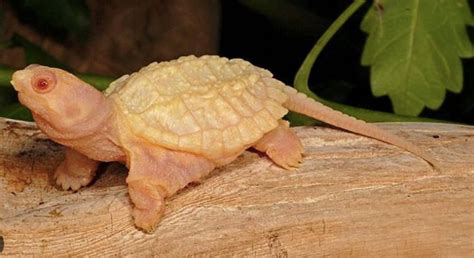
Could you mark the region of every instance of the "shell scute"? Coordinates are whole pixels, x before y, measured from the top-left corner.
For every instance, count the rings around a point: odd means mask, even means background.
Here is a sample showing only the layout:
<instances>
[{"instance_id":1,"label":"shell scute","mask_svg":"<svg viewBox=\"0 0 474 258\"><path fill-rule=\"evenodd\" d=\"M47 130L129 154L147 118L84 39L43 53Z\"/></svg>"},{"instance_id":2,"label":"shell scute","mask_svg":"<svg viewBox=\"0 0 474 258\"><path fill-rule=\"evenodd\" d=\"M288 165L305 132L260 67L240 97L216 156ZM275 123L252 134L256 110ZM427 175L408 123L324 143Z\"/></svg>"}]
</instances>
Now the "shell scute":
<instances>
[{"instance_id":1,"label":"shell scute","mask_svg":"<svg viewBox=\"0 0 474 258\"><path fill-rule=\"evenodd\" d=\"M277 120L272 117L266 109L263 109L257 113L253 118L256 127L262 132L267 132L271 130L277 126L278 124Z\"/></svg>"},{"instance_id":2,"label":"shell scute","mask_svg":"<svg viewBox=\"0 0 474 258\"><path fill-rule=\"evenodd\" d=\"M255 112L256 112L260 111L263 107L261 101L252 94L246 90L247 91L244 91L241 97L241 101L245 103Z\"/></svg>"},{"instance_id":3,"label":"shell scute","mask_svg":"<svg viewBox=\"0 0 474 258\"><path fill-rule=\"evenodd\" d=\"M282 105L287 98L284 84L274 79L269 71L254 66L248 62L241 59L230 59L213 56L186 56L169 62L153 63L130 75L122 77L111 84L111 88L106 91L106 96L112 99L120 114L121 120L133 134L147 141L167 148L195 153L213 159L218 159L242 151L278 125L277 121L288 112Z\"/></svg>"},{"instance_id":4,"label":"shell scute","mask_svg":"<svg viewBox=\"0 0 474 258\"><path fill-rule=\"evenodd\" d=\"M205 125L202 129L204 130L221 129L225 128L224 124L221 121L220 116L217 110L211 107L209 108L203 109L201 115L203 119L202 120L205 124Z\"/></svg>"},{"instance_id":5,"label":"shell scute","mask_svg":"<svg viewBox=\"0 0 474 258\"><path fill-rule=\"evenodd\" d=\"M250 144L254 142L256 138L258 139L264 134L255 126L255 122L252 117L247 117L249 118L243 118L241 122L238 124L238 128L241 136L241 138L244 144Z\"/></svg>"},{"instance_id":6,"label":"shell scute","mask_svg":"<svg viewBox=\"0 0 474 258\"><path fill-rule=\"evenodd\" d=\"M270 115L275 119L279 119L285 115L286 115L287 111L288 110L280 105L282 104L279 104L273 100L272 99L269 99L265 100L265 109L269 111Z\"/></svg>"},{"instance_id":7,"label":"shell scute","mask_svg":"<svg viewBox=\"0 0 474 258\"><path fill-rule=\"evenodd\" d=\"M240 133L239 128L236 126L232 126L227 128L223 131L223 136L224 148L226 151L231 152L231 153L239 150L243 144Z\"/></svg>"},{"instance_id":8,"label":"shell scute","mask_svg":"<svg viewBox=\"0 0 474 258\"><path fill-rule=\"evenodd\" d=\"M219 120L222 124L224 129L225 128L239 123L241 117L231 105L223 98L217 98L214 103L214 107L218 114Z\"/></svg>"},{"instance_id":9,"label":"shell scute","mask_svg":"<svg viewBox=\"0 0 474 258\"><path fill-rule=\"evenodd\" d=\"M207 129L209 130L205 130L201 133L203 134L202 139L202 147L203 151L211 152L216 153L222 153L223 151L223 131L218 129Z\"/></svg>"},{"instance_id":10,"label":"shell scute","mask_svg":"<svg viewBox=\"0 0 474 258\"><path fill-rule=\"evenodd\" d=\"M134 113L141 113L152 106L159 94L151 88L149 80L143 75L137 74L136 76L132 76L128 82L126 86L122 87L123 96L127 97L121 97L121 101L127 101L131 99L141 100L139 101L135 101L131 102L128 106L128 111ZM132 87L129 85L135 85Z\"/></svg>"},{"instance_id":11,"label":"shell scute","mask_svg":"<svg viewBox=\"0 0 474 258\"><path fill-rule=\"evenodd\" d=\"M201 150L203 143L202 145L203 137L203 133L204 132L200 131L195 133L185 135L180 137L179 140L179 147L185 150Z\"/></svg>"},{"instance_id":12,"label":"shell scute","mask_svg":"<svg viewBox=\"0 0 474 258\"><path fill-rule=\"evenodd\" d=\"M237 97L232 97L227 99L231 106L238 112L241 117L250 117L254 115L255 113L252 109L247 103L242 101L241 98Z\"/></svg>"}]
</instances>

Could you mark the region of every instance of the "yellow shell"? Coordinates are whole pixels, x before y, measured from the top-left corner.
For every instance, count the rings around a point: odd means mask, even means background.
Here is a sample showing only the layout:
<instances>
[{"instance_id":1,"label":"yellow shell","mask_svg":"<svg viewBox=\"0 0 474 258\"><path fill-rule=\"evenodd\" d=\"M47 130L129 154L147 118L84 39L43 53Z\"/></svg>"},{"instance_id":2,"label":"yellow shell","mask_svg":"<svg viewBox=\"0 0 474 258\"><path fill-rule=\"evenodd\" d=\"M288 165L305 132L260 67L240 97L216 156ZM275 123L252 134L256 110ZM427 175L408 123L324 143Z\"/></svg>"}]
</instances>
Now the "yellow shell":
<instances>
[{"instance_id":1,"label":"yellow shell","mask_svg":"<svg viewBox=\"0 0 474 258\"><path fill-rule=\"evenodd\" d=\"M260 139L262 135L277 127L278 121L289 111L281 105L287 100L283 83L273 78L270 72L241 59L229 59L216 56L186 56L169 62L153 63L130 75L126 75L113 82L104 94L115 103L122 118L135 135L149 142L166 148L194 153L216 160L238 154Z\"/></svg>"}]
</instances>

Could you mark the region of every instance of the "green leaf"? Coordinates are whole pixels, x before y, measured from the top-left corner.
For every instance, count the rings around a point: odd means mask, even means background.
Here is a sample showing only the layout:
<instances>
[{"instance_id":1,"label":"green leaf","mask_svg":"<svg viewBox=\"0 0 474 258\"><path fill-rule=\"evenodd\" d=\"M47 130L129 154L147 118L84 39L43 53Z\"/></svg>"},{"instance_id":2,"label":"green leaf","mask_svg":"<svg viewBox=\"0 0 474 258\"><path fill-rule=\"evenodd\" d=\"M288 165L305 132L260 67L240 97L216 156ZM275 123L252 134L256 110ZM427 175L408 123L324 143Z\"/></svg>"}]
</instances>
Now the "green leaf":
<instances>
[{"instance_id":1,"label":"green leaf","mask_svg":"<svg viewBox=\"0 0 474 258\"><path fill-rule=\"evenodd\" d=\"M378 0L367 14L361 25L362 30L369 34L362 56L362 65L371 66L371 85L374 96L388 95L392 102L395 113L406 115L419 115L425 106L431 109L438 109L445 99L446 90L458 93L462 90L463 81L462 68L460 57L468 58L474 55L473 44L470 42L465 25L472 25L474 21L468 5L467 0Z\"/></svg>"}]
</instances>

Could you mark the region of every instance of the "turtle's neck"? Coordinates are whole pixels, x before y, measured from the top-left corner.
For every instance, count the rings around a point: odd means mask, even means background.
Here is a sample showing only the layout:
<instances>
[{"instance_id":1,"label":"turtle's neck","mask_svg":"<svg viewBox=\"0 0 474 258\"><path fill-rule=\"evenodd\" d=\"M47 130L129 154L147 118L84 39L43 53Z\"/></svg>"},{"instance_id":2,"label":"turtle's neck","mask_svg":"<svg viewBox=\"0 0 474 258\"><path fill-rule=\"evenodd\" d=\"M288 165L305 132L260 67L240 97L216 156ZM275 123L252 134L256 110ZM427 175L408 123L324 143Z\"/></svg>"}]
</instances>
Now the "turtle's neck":
<instances>
[{"instance_id":1,"label":"turtle's neck","mask_svg":"<svg viewBox=\"0 0 474 258\"><path fill-rule=\"evenodd\" d=\"M123 153L120 147L116 144L117 134L115 129L116 125L115 120L116 120L110 100L104 97L100 107L95 112L90 114L87 118L67 128L56 128L40 115L33 113L33 116L39 128L52 140L75 150L87 156L92 159L102 161L123 161Z\"/></svg>"}]
</instances>

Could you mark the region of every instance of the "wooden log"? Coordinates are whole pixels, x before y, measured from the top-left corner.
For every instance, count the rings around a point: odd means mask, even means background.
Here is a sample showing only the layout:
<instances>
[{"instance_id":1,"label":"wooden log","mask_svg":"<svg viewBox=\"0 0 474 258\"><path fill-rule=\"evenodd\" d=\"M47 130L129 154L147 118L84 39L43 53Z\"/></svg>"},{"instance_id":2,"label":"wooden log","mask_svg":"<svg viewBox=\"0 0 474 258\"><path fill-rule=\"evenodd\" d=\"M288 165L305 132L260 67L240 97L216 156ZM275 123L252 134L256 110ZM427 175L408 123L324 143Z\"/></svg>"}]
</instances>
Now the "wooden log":
<instances>
[{"instance_id":1,"label":"wooden log","mask_svg":"<svg viewBox=\"0 0 474 258\"><path fill-rule=\"evenodd\" d=\"M201 183L189 186L167 201L167 209L163 220L154 234L146 234L135 228L130 214L131 206L125 183L126 169L118 163L102 167L99 177L93 184L74 193L60 190L53 184L52 173L63 157L62 148L51 142L30 123L0 119L0 249L2 255L141 255L180 256L188 255L279 256L428 256L471 256L474 252L473 240L474 236L474 127L449 124L379 124L384 128L417 143L435 156L443 166L441 174L434 172L426 162L393 146L339 130L325 127L305 127L295 128L305 147L305 160L300 168L290 171L279 168L259 153L248 151L231 164L217 170Z\"/></svg>"}]
</instances>

